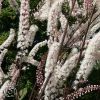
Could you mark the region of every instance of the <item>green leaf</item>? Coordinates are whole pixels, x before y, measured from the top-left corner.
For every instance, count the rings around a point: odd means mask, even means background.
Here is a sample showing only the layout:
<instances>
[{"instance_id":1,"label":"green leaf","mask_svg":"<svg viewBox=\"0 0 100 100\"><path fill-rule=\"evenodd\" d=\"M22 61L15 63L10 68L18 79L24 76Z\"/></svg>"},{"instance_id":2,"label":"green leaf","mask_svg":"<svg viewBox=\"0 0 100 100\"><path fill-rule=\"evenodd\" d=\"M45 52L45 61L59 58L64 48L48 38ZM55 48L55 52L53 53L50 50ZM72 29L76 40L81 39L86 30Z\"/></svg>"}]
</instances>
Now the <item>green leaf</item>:
<instances>
[{"instance_id":1,"label":"green leaf","mask_svg":"<svg viewBox=\"0 0 100 100\"><path fill-rule=\"evenodd\" d=\"M8 32L2 32L4 33L0 33L0 45L8 38L9 34Z\"/></svg>"},{"instance_id":2,"label":"green leaf","mask_svg":"<svg viewBox=\"0 0 100 100\"><path fill-rule=\"evenodd\" d=\"M19 95L20 93L20 97L19 100L23 100L23 99L26 95L28 91L27 92L27 88L22 88L24 89L20 90Z\"/></svg>"}]
</instances>

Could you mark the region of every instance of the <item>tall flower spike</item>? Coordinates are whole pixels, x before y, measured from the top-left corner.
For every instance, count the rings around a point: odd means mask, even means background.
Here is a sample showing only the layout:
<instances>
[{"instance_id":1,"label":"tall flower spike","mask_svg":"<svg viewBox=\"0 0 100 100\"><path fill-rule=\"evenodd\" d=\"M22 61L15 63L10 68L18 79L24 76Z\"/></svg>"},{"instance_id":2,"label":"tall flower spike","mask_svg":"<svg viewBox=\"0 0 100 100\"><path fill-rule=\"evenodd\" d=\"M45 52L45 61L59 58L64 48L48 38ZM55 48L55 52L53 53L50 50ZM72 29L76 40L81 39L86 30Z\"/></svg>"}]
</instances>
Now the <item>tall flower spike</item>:
<instances>
[{"instance_id":1,"label":"tall flower spike","mask_svg":"<svg viewBox=\"0 0 100 100\"><path fill-rule=\"evenodd\" d=\"M64 2L64 0L58 0L60 1L56 1L52 6L49 13L48 18L48 23L47 27L48 35L52 35L53 33L53 37L55 33L56 34L58 30L57 29L58 22L58 18L60 18L61 9L62 5Z\"/></svg>"},{"instance_id":2,"label":"tall flower spike","mask_svg":"<svg viewBox=\"0 0 100 100\"><path fill-rule=\"evenodd\" d=\"M64 82L69 75L73 68L75 68L77 66L77 62L79 57L79 53L77 54L76 54L67 60L61 68L59 74L57 71L57 75L59 82L58 82L60 87L61 86L63 85L63 80Z\"/></svg>"},{"instance_id":3,"label":"tall flower spike","mask_svg":"<svg viewBox=\"0 0 100 100\"><path fill-rule=\"evenodd\" d=\"M35 25L31 25L29 31L29 40L28 41L30 46L32 46L32 44L34 40L37 30L38 32L38 27Z\"/></svg>"},{"instance_id":4,"label":"tall flower spike","mask_svg":"<svg viewBox=\"0 0 100 100\"><path fill-rule=\"evenodd\" d=\"M7 94L7 93L12 92L10 91L15 92L17 91L13 91L11 90L16 88L15 87L17 80L19 76L20 70L17 70L11 80L9 80L5 81L5 82L1 88L0 91L0 100L5 100L5 97L10 95ZM8 92L8 91L9 91L10 92Z\"/></svg>"},{"instance_id":5,"label":"tall flower spike","mask_svg":"<svg viewBox=\"0 0 100 100\"><path fill-rule=\"evenodd\" d=\"M62 88L64 83L66 79L69 75L72 70L72 69L76 67L79 56L79 54L75 54L74 56L67 60L63 66L61 66L58 62L55 67L54 65L54 68L54 69L52 74L47 85L45 89L45 100L50 100L48 99L52 100L56 99L54 100L61 100L59 99L63 100L62 99L61 95L63 95L63 89ZM49 66L52 67L53 65Z\"/></svg>"},{"instance_id":6,"label":"tall flower spike","mask_svg":"<svg viewBox=\"0 0 100 100\"><path fill-rule=\"evenodd\" d=\"M34 13L34 14L35 19L41 20L42 21L47 19L48 17L49 11L52 5L55 1L58 1L56 0L44 0L44 4L38 12Z\"/></svg>"},{"instance_id":7,"label":"tall flower spike","mask_svg":"<svg viewBox=\"0 0 100 100\"><path fill-rule=\"evenodd\" d=\"M34 64L34 60L36 62L34 59L34 57L40 48L46 45L47 44L47 40L46 40L44 41L43 41L39 43L36 44L30 52L27 58L27 61L25 62L28 62L32 64ZM40 64L38 63L38 61L36 65Z\"/></svg>"},{"instance_id":8,"label":"tall flower spike","mask_svg":"<svg viewBox=\"0 0 100 100\"><path fill-rule=\"evenodd\" d=\"M6 95L5 91L8 87L10 83L10 81L8 79L3 85L0 90L0 100L4 100Z\"/></svg>"},{"instance_id":9,"label":"tall flower spike","mask_svg":"<svg viewBox=\"0 0 100 100\"><path fill-rule=\"evenodd\" d=\"M61 68L61 66L57 66L56 65L57 69L54 73L53 77L55 77L55 79L53 83L51 84L53 84L51 88L50 87L51 91L51 97L55 96L53 97L58 100L62 98L62 97L59 96L62 95L63 95L63 89L62 88L65 81L68 77L74 67L75 68L77 66L77 62L79 57L79 53L77 54L76 54L67 60L64 64L64 66L63 64Z\"/></svg>"},{"instance_id":10,"label":"tall flower spike","mask_svg":"<svg viewBox=\"0 0 100 100\"><path fill-rule=\"evenodd\" d=\"M1 67L1 65L3 61L4 57L8 50L6 49L5 49L1 52L0 57L0 86L2 83L5 75Z\"/></svg>"},{"instance_id":11,"label":"tall flower spike","mask_svg":"<svg viewBox=\"0 0 100 100\"><path fill-rule=\"evenodd\" d=\"M57 68L56 66L57 62L58 56L60 45L58 42L54 42L51 46L49 50L46 62L45 71L45 80L46 80L51 72ZM51 100L49 99L53 100L54 96L51 97L51 91L52 93L51 88L55 82L55 79L53 75L50 77L50 78L48 83L45 89L45 100Z\"/></svg>"},{"instance_id":12,"label":"tall flower spike","mask_svg":"<svg viewBox=\"0 0 100 100\"><path fill-rule=\"evenodd\" d=\"M90 85L83 88L80 88L76 91L66 96L66 100L73 100L77 99L82 96L88 93L92 93L90 92L100 90L100 85Z\"/></svg>"},{"instance_id":13,"label":"tall flower spike","mask_svg":"<svg viewBox=\"0 0 100 100\"><path fill-rule=\"evenodd\" d=\"M36 76L36 82L39 89L40 89L43 83L44 79L44 70L47 56L47 51L41 58L41 60L38 66L37 65Z\"/></svg>"},{"instance_id":14,"label":"tall flower spike","mask_svg":"<svg viewBox=\"0 0 100 100\"><path fill-rule=\"evenodd\" d=\"M4 75L3 71L1 67L1 65L6 53L7 53L8 49L8 48L11 44L14 39L15 35L15 33L14 29L10 29L10 33L9 36L5 42L1 45L0 46L0 84L1 84L4 77Z\"/></svg>"},{"instance_id":15,"label":"tall flower spike","mask_svg":"<svg viewBox=\"0 0 100 100\"><path fill-rule=\"evenodd\" d=\"M18 58L21 56L25 56L25 55L27 52L27 50L26 50L29 45L28 40L27 42L28 38L27 38L29 34L28 35L29 29L29 0L21 0L20 14L19 28L18 36L18 40L16 41L18 41L17 48L19 48L19 51L17 57Z\"/></svg>"},{"instance_id":16,"label":"tall flower spike","mask_svg":"<svg viewBox=\"0 0 100 100\"><path fill-rule=\"evenodd\" d=\"M47 35L50 35L50 37L48 42L49 48L53 42L54 41L59 41L62 36L61 35L62 31L64 31L67 21L65 17L61 12L62 6L65 1L63 0L57 0L59 1L55 1L52 5L48 16L47 31ZM62 26L60 27L62 28L58 29L59 22L58 24L59 21L61 25L63 24L63 26Z\"/></svg>"},{"instance_id":17,"label":"tall flower spike","mask_svg":"<svg viewBox=\"0 0 100 100\"><path fill-rule=\"evenodd\" d=\"M15 35L15 30L14 29L10 29L10 33L9 36L5 42L1 45L0 46L0 52L2 52L2 50L7 49L11 44L14 39Z\"/></svg>"},{"instance_id":18,"label":"tall flower spike","mask_svg":"<svg viewBox=\"0 0 100 100\"><path fill-rule=\"evenodd\" d=\"M94 36L93 39L91 39L86 50L85 56L82 62L78 72L77 71L76 77L76 81L75 79L74 84L76 87L79 82L77 81L80 80L82 77L84 80L88 80L87 79L90 74L97 59L95 53L96 55L96 53L100 48L100 32Z\"/></svg>"}]
</instances>

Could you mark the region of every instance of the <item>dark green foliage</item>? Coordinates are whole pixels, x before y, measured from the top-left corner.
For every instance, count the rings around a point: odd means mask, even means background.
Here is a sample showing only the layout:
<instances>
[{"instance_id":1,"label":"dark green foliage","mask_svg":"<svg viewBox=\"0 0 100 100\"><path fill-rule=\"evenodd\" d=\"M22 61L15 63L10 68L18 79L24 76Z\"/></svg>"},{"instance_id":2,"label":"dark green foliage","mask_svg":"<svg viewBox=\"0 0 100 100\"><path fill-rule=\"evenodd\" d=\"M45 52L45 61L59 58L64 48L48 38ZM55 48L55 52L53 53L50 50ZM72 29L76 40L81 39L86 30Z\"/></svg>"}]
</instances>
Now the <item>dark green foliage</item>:
<instances>
[{"instance_id":1,"label":"dark green foliage","mask_svg":"<svg viewBox=\"0 0 100 100\"><path fill-rule=\"evenodd\" d=\"M0 33L0 45L6 40L9 34L8 32L2 32L4 33Z\"/></svg>"},{"instance_id":2,"label":"dark green foliage","mask_svg":"<svg viewBox=\"0 0 100 100\"><path fill-rule=\"evenodd\" d=\"M35 77L36 67L28 64L29 65L26 65L28 69L25 71L21 71L21 75L19 80L17 84L17 88L19 92L20 98L20 100L26 100L28 99L30 94L32 90L33 85L34 87L35 81ZM22 99L22 98L23 98L24 99Z\"/></svg>"},{"instance_id":3,"label":"dark green foliage","mask_svg":"<svg viewBox=\"0 0 100 100\"><path fill-rule=\"evenodd\" d=\"M32 9L36 8L39 2L41 2L41 0L30 0L30 8Z\"/></svg>"},{"instance_id":4,"label":"dark green foliage","mask_svg":"<svg viewBox=\"0 0 100 100\"><path fill-rule=\"evenodd\" d=\"M74 24L77 20L77 18L72 16L71 15L68 19L69 25L70 25Z\"/></svg>"},{"instance_id":5,"label":"dark green foliage","mask_svg":"<svg viewBox=\"0 0 100 100\"><path fill-rule=\"evenodd\" d=\"M5 58L4 56L4 59L2 63L2 69L3 69L5 73L7 73L10 66L14 61L15 59L15 57L17 53L16 44L15 40L14 40L11 45L8 49L8 53L7 51Z\"/></svg>"},{"instance_id":6,"label":"dark green foliage","mask_svg":"<svg viewBox=\"0 0 100 100\"><path fill-rule=\"evenodd\" d=\"M84 0L77 0L80 7L81 6L82 6Z\"/></svg>"},{"instance_id":7,"label":"dark green foliage","mask_svg":"<svg viewBox=\"0 0 100 100\"><path fill-rule=\"evenodd\" d=\"M70 10L69 4L67 2L63 4L62 9L62 13L67 17L68 17Z\"/></svg>"},{"instance_id":8,"label":"dark green foliage","mask_svg":"<svg viewBox=\"0 0 100 100\"><path fill-rule=\"evenodd\" d=\"M11 28L17 28L18 26L18 13L17 13L10 7L8 2L6 1L8 0L4 0L3 5L3 6L0 16L0 32L5 31L3 30L7 31Z\"/></svg>"}]
</instances>

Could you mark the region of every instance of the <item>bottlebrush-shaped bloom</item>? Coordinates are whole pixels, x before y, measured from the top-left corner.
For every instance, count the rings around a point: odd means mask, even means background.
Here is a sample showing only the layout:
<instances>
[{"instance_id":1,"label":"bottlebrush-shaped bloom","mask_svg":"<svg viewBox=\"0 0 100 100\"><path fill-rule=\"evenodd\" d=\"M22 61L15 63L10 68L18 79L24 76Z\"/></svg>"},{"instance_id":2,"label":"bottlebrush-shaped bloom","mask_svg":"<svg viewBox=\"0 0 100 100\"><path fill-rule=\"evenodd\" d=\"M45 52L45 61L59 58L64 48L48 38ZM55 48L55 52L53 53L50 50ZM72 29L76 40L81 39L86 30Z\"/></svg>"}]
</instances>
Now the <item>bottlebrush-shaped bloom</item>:
<instances>
[{"instance_id":1,"label":"bottlebrush-shaped bloom","mask_svg":"<svg viewBox=\"0 0 100 100\"><path fill-rule=\"evenodd\" d=\"M36 84L38 87L40 89L44 81L44 72L45 66L47 55L47 53L45 53L41 58L41 60L38 66L37 65L36 76L36 83L38 84Z\"/></svg>"},{"instance_id":2,"label":"bottlebrush-shaped bloom","mask_svg":"<svg viewBox=\"0 0 100 100\"><path fill-rule=\"evenodd\" d=\"M19 27L18 37L18 41L17 48L18 48L22 50L23 50L27 48L27 44L26 46L27 42L26 44L27 39L27 35L29 30L29 0L21 0L20 14L20 18Z\"/></svg>"},{"instance_id":3,"label":"bottlebrush-shaped bloom","mask_svg":"<svg viewBox=\"0 0 100 100\"><path fill-rule=\"evenodd\" d=\"M88 80L87 79L90 74L97 59L96 55L97 56L96 54L95 56L96 52L100 49L100 32L94 36L93 39L91 39L86 50L85 56L82 62L78 72L77 71L76 79L74 83L74 84L78 84L78 79L79 81L82 77L84 80Z\"/></svg>"}]
</instances>

